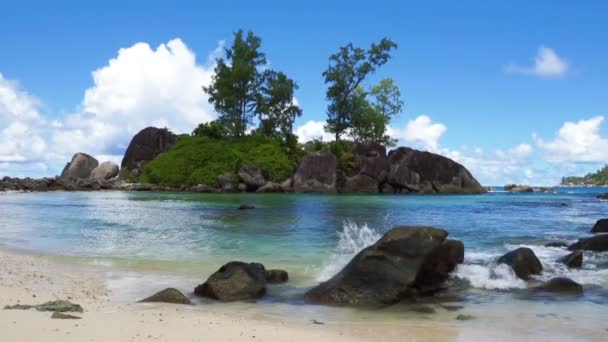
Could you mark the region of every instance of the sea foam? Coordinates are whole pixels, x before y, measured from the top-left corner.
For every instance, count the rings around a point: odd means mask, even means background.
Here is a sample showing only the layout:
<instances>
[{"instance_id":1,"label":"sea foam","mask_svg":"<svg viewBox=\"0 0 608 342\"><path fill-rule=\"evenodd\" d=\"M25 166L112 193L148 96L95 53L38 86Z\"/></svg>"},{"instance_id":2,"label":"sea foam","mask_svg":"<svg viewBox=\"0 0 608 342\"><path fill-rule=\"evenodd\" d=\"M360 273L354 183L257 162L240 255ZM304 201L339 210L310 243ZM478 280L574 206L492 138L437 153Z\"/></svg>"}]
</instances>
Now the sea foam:
<instances>
[{"instance_id":1,"label":"sea foam","mask_svg":"<svg viewBox=\"0 0 608 342\"><path fill-rule=\"evenodd\" d=\"M339 239L337 244L330 256L328 260L321 269L317 278L318 282L327 280L336 274L359 252L366 247L372 245L383 236L372 229L367 224L357 225L354 221L346 220L343 224L343 230L337 233Z\"/></svg>"}]
</instances>

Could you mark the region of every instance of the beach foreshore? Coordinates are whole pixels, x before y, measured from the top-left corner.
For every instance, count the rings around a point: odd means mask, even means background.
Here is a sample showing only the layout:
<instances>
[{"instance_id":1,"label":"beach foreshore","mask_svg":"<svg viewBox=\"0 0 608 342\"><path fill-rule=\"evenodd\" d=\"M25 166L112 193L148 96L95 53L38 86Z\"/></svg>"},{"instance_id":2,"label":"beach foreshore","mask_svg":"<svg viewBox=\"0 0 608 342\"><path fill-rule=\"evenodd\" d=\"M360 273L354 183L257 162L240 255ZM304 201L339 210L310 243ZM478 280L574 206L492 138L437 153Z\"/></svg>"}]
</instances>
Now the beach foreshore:
<instances>
[{"instance_id":1,"label":"beach foreshore","mask_svg":"<svg viewBox=\"0 0 608 342\"><path fill-rule=\"evenodd\" d=\"M405 319L401 321L392 320L385 322L376 320L366 321L315 321L294 313L293 317L279 317L265 314L263 310L238 310L239 306L223 305L185 305L140 303L122 298L110 289L106 272L95 266L61 262L51 257L0 248L0 306L20 304L40 304L50 300L65 299L83 306L84 312L75 314L83 319L51 319L51 313L32 310L0 310L0 329L3 341L227 341L375 341L398 341L531 340L548 340L558 338L581 340L600 340L606 336L604 331L593 331L557 328L559 324L548 324L539 329L532 322L520 322L515 326L499 321L496 326L487 325L481 321L441 321L429 319Z\"/></svg>"}]
</instances>

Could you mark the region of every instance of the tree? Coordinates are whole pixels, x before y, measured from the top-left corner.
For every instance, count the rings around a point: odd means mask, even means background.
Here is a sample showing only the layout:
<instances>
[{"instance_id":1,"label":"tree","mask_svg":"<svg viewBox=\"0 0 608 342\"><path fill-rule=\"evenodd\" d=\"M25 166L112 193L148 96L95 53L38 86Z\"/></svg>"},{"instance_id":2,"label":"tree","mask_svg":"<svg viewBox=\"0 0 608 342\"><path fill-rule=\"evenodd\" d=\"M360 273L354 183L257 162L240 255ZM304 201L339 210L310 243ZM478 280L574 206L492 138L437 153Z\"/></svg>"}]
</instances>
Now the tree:
<instances>
[{"instance_id":1,"label":"tree","mask_svg":"<svg viewBox=\"0 0 608 342\"><path fill-rule=\"evenodd\" d=\"M219 115L219 120L226 129L229 135L236 137L243 136L253 117L257 112L259 87L263 80L263 76L258 69L267 65L265 54L259 51L261 44L261 39L250 31L245 36L243 30L239 30L234 35L234 40L231 47L225 49L225 59L221 57L216 59L215 73L209 86L202 89L209 95L209 102L213 104Z\"/></svg>"},{"instance_id":2,"label":"tree","mask_svg":"<svg viewBox=\"0 0 608 342\"><path fill-rule=\"evenodd\" d=\"M272 136L278 133L285 137L292 133L294 123L296 118L302 115L302 109L294 102L294 91L298 89L296 82L289 78L282 72L276 72L272 70L267 70L264 74L264 81L259 96L260 96L258 110L259 126L259 131L265 135Z\"/></svg>"},{"instance_id":3,"label":"tree","mask_svg":"<svg viewBox=\"0 0 608 342\"><path fill-rule=\"evenodd\" d=\"M395 140L386 134L386 128L390 120L389 116L385 115L379 110L377 106L369 102L362 87L359 87L353 96L353 106L351 110L352 115L351 128L351 135L355 141L370 143L370 142L383 144L391 146L395 144Z\"/></svg>"},{"instance_id":4,"label":"tree","mask_svg":"<svg viewBox=\"0 0 608 342\"><path fill-rule=\"evenodd\" d=\"M207 137L215 139L219 139L223 138L227 135L226 128L219 122L216 119L215 121L211 121L207 123L202 123L192 132L192 136Z\"/></svg>"},{"instance_id":5,"label":"tree","mask_svg":"<svg viewBox=\"0 0 608 342\"><path fill-rule=\"evenodd\" d=\"M329 85L326 94L329 103L327 111L328 119L325 127L326 131L333 133L337 142L352 125L352 109L357 105L353 102L358 100L355 93L366 77L372 73L379 67L385 64L390 58L390 51L398 46L388 38L383 38L379 44L372 43L371 47L367 51L361 48L355 47L350 43L340 48L338 52L330 57L330 65L323 74L325 83Z\"/></svg>"}]
</instances>

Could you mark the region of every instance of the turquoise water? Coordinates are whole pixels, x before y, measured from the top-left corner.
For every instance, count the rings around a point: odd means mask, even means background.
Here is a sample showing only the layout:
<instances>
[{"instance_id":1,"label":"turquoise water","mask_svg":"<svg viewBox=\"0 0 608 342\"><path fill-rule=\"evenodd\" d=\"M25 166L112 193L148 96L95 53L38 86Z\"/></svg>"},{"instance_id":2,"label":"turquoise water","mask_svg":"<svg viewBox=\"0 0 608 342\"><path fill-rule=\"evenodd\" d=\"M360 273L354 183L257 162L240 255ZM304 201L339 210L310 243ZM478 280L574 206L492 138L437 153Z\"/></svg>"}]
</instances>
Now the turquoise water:
<instances>
[{"instance_id":1,"label":"turquoise water","mask_svg":"<svg viewBox=\"0 0 608 342\"><path fill-rule=\"evenodd\" d=\"M446 229L452 238L462 240L466 246L465 263L454 273L454 281L467 288L460 299L471 302L508 302L513 298L524 301L532 300L524 290L529 285L515 277L510 269L491 263L494 258L519 246L532 246L546 269L538 281L557 276L567 276L583 284L586 290L585 296L574 299L583 308L605 310L608 296L608 253L585 253L584 269L571 271L554 261L568 252L563 249L542 247L547 241L558 240L572 242L587 235L596 219L608 217L608 203L594 198L603 189L558 189L559 193L533 194L492 193L473 196L429 196L307 195L209 194L108 192L0 193L0 242L3 246L59 256L74 257L83 262L180 273L193 275L209 274L227 261L236 260L262 262L269 268L282 268L288 270L293 280L290 285L300 288L296 293L336 273L356 252L378 239L382 233L397 225L429 225ZM254 205L256 209L243 211L235 209L242 203ZM288 290L284 290L284 296L298 297Z\"/></svg>"}]
</instances>

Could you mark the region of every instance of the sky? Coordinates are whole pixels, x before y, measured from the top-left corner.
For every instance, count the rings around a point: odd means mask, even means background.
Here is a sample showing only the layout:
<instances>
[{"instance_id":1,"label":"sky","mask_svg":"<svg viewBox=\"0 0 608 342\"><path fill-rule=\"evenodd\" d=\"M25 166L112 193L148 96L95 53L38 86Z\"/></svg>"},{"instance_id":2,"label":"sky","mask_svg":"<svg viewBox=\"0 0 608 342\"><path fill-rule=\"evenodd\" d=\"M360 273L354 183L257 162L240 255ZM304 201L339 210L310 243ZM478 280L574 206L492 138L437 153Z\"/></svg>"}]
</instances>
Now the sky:
<instances>
[{"instance_id":1,"label":"sky","mask_svg":"<svg viewBox=\"0 0 608 342\"><path fill-rule=\"evenodd\" d=\"M119 162L133 134L148 126L168 127L177 133L189 133L198 124L218 117L200 88L212 80L214 61L237 29L251 30L262 38L262 47L273 69L284 71L300 85L295 97L304 110L295 127L301 141L317 138L331 139L323 130L327 104L322 73L327 67L330 55L349 42L364 48L386 36L399 44L391 60L364 83L367 88L384 77L392 77L400 88L406 107L390 124L389 133L403 145L446 155L466 166L483 185L514 183L555 186L562 176L589 173L608 163L608 44L607 1L297 1L168 1L39 2L25 1L0 2L0 176L56 176L75 152L86 152L101 160Z\"/></svg>"}]
</instances>

